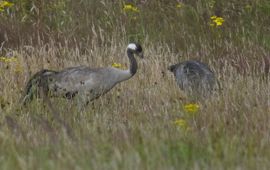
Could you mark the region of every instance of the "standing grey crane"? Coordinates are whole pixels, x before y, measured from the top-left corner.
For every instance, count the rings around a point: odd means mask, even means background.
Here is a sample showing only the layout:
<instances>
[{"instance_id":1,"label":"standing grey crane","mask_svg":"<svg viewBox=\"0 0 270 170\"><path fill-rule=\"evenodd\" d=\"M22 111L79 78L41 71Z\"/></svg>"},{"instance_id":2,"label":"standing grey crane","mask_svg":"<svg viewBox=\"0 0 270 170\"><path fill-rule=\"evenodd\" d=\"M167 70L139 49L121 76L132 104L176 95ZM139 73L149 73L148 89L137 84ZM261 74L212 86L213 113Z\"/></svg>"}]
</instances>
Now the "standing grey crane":
<instances>
[{"instance_id":1,"label":"standing grey crane","mask_svg":"<svg viewBox=\"0 0 270 170\"><path fill-rule=\"evenodd\" d=\"M214 74L209 67L205 64L201 62L193 60L189 60L173 65L169 66L169 70L174 73L175 78L178 85L183 91L187 93L188 96L197 97L205 97L211 94L216 83L216 79Z\"/></svg>"},{"instance_id":2,"label":"standing grey crane","mask_svg":"<svg viewBox=\"0 0 270 170\"><path fill-rule=\"evenodd\" d=\"M70 99L74 98L76 96L83 100L81 101L85 104L99 97L107 92L111 89L117 84L121 82L129 79L134 76L137 71L137 62L134 56L134 54L138 55L139 57L143 58L143 51L141 45L134 43L130 43L127 47L127 55L129 59L130 63L130 68L126 70L123 70L112 67L98 68L90 68L86 66L82 66L67 68L61 71L43 70L36 73L27 83L23 97L23 104L25 104L33 99L34 96L38 96L43 95L50 97L62 97Z\"/></svg>"}]
</instances>

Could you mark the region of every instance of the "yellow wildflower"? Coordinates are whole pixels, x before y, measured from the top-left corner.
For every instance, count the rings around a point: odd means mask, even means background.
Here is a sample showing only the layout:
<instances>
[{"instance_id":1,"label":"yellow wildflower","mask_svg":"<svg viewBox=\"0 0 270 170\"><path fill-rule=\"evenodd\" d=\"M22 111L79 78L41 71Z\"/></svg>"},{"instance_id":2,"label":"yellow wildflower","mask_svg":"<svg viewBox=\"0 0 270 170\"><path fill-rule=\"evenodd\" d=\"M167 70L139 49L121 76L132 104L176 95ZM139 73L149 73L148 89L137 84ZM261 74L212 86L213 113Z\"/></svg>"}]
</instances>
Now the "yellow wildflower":
<instances>
[{"instance_id":1,"label":"yellow wildflower","mask_svg":"<svg viewBox=\"0 0 270 170\"><path fill-rule=\"evenodd\" d=\"M210 20L214 20L218 17L214 15L214 16L209 17L212 19Z\"/></svg>"},{"instance_id":2,"label":"yellow wildflower","mask_svg":"<svg viewBox=\"0 0 270 170\"><path fill-rule=\"evenodd\" d=\"M177 3L176 8L182 8L183 4L181 3Z\"/></svg>"},{"instance_id":3,"label":"yellow wildflower","mask_svg":"<svg viewBox=\"0 0 270 170\"><path fill-rule=\"evenodd\" d=\"M221 17L213 16L210 17L210 18L212 22L211 21L210 26L221 26L225 20Z\"/></svg>"},{"instance_id":4,"label":"yellow wildflower","mask_svg":"<svg viewBox=\"0 0 270 170\"><path fill-rule=\"evenodd\" d=\"M186 120L180 118L180 119L175 120L174 123L174 124L182 129L187 130L188 128L188 122L187 124Z\"/></svg>"},{"instance_id":5,"label":"yellow wildflower","mask_svg":"<svg viewBox=\"0 0 270 170\"><path fill-rule=\"evenodd\" d=\"M13 3L6 1L0 1L0 9L12 7L14 4L15 3Z\"/></svg>"},{"instance_id":6,"label":"yellow wildflower","mask_svg":"<svg viewBox=\"0 0 270 170\"><path fill-rule=\"evenodd\" d=\"M138 8L130 4L127 4L126 6L125 4L123 10L126 11L139 12Z\"/></svg>"},{"instance_id":7,"label":"yellow wildflower","mask_svg":"<svg viewBox=\"0 0 270 170\"><path fill-rule=\"evenodd\" d=\"M17 58L15 57L0 57L0 62L9 63L13 62L17 62Z\"/></svg>"},{"instance_id":8,"label":"yellow wildflower","mask_svg":"<svg viewBox=\"0 0 270 170\"><path fill-rule=\"evenodd\" d=\"M219 17L218 17L213 21L215 22L217 26L221 26L223 24L224 20L223 18Z\"/></svg>"},{"instance_id":9,"label":"yellow wildflower","mask_svg":"<svg viewBox=\"0 0 270 170\"><path fill-rule=\"evenodd\" d=\"M15 4L7 1L2 1L3 6L6 7L11 7Z\"/></svg>"},{"instance_id":10,"label":"yellow wildflower","mask_svg":"<svg viewBox=\"0 0 270 170\"><path fill-rule=\"evenodd\" d=\"M186 104L184 107L185 112L192 113L196 113L199 109L199 105L197 104Z\"/></svg>"},{"instance_id":11,"label":"yellow wildflower","mask_svg":"<svg viewBox=\"0 0 270 170\"><path fill-rule=\"evenodd\" d=\"M118 63L114 63L113 62L112 67L121 69L125 69L125 68L122 64Z\"/></svg>"}]
</instances>

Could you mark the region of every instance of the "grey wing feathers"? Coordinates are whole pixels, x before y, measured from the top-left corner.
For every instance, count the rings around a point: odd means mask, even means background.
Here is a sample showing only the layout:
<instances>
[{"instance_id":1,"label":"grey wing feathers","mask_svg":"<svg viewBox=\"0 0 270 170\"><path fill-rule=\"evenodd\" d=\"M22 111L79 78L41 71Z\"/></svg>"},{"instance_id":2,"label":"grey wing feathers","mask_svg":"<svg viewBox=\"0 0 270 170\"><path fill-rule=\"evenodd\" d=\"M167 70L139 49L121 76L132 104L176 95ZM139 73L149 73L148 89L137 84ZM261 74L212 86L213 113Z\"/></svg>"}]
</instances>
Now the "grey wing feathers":
<instances>
[{"instance_id":1,"label":"grey wing feathers","mask_svg":"<svg viewBox=\"0 0 270 170\"><path fill-rule=\"evenodd\" d=\"M99 69L92 69L88 67L84 66L79 66L81 67L73 67L65 69L58 73L56 77L60 80L65 81L75 81L79 82L82 78L82 80L89 77L92 73L96 73Z\"/></svg>"},{"instance_id":2,"label":"grey wing feathers","mask_svg":"<svg viewBox=\"0 0 270 170\"><path fill-rule=\"evenodd\" d=\"M108 69L109 68L91 68L83 66L81 66L79 67L68 68L58 73L54 76L53 77L53 81L51 82L50 83L49 87L50 91L53 91L53 95L56 96L60 96L68 98L72 98L78 95L79 97L84 99L90 101L96 98L105 93L114 86L108 81L108 77L111 77L110 73Z\"/></svg>"},{"instance_id":3,"label":"grey wing feathers","mask_svg":"<svg viewBox=\"0 0 270 170\"><path fill-rule=\"evenodd\" d=\"M54 78L54 83L56 86L60 86L61 88L65 88L65 90L69 91L73 91L80 90L77 88L81 88L81 85L88 82L94 83L98 81L99 73L102 70L100 69L93 69L83 66L79 66L81 67L75 67L66 69L58 73Z\"/></svg>"}]
</instances>

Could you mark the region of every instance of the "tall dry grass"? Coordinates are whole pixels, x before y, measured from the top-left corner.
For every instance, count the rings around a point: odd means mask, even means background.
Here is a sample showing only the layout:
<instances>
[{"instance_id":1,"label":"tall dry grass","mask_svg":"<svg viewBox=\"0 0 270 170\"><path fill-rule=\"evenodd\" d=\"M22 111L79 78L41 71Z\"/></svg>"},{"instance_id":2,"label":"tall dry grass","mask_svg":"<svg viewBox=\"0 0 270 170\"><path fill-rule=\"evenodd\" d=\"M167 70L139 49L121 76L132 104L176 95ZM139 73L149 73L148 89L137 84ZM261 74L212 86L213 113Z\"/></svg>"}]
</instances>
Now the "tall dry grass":
<instances>
[{"instance_id":1,"label":"tall dry grass","mask_svg":"<svg viewBox=\"0 0 270 170\"><path fill-rule=\"evenodd\" d=\"M241 2L236 1L216 2L215 8L210 8L209 1L183 1L185 7L177 9L174 2L157 1L137 2L140 13L136 14L136 21L131 19L131 15L122 12L124 2L92 1L72 2L63 5L58 0L56 6L53 1L44 4L40 1L29 1L37 7L31 11L27 10L30 5L20 0L20 7L16 6L10 18L1 14L1 29L5 34L0 36L5 42L1 49L1 55L11 54L17 58L16 62L0 62L0 165L0 169L269 169L269 140L270 117L269 68L269 45L267 31L268 22L267 1ZM19 100L26 82L35 72L43 68L58 70L71 66L86 65L93 67L109 66L115 61L129 66L125 51L127 44L132 41L140 41L145 53L145 60L138 59L139 70L133 78L118 85L105 95L87 106L83 111L77 111L76 102L55 98L51 99L62 118L71 130L68 134L64 125L54 119L49 107L40 99L36 99L26 107L20 107ZM221 89L210 98L200 101L191 100L178 88L171 73L167 69L168 65L188 59L198 59L210 65L221 85ZM209 16L220 13L225 19L224 25L217 29L209 27ZM194 114L187 113L184 109L184 105L193 102L198 103L200 107L198 112ZM186 121L188 128L183 128L173 123L180 118ZM60 11L65 11L66 15L62 16ZM27 17L24 23L19 19ZM252 8L244 8L248 4ZM64 23L60 24L59 17ZM74 12L79 12L77 17Z\"/></svg>"},{"instance_id":2,"label":"tall dry grass","mask_svg":"<svg viewBox=\"0 0 270 170\"><path fill-rule=\"evenodd\" d=\"M206 60L214 70L222 86L222 90L217 92L210 98L203 101L196 101L200 106L199 112L194 115L190 115L184 111L183 105L190 102L178 88L171 73L165 69L170 64L188 58L181 58L164 45L147 42L143 45L146 57L142 60L138 59L139 67L138 73L131 79L118 85L108 93L88 106L82 113L78 111L76 105L62 99L51 99L62 117L72 129L72 138L67 134L63 125L52 119L52 114L42 100L34 100L28 107L20 109L18 101L21 91L29 77L29 73L32 74L42 68L48 68L58 70L62 68L84 64L93 67L110 66L114 61L129 65L125 52L127 42L122 41L106 48L94 47L86 53L82 54L80 50L66 47L57 48L54 44L46 44L38 48L24 47L17 49L16 53L19 63L24 67L22 72L14 72L12 63L6 65L2 63L1 85L1 121L1 147L2 153L1 168L5 169L52 169L143 169L179 169L218 169L236 168L251 169L258 168L268 169L269 147L269 83L260 77L251 75L241 75L233 65L226 64L222 70L213 62ZM179 128L173 122L180 118L186 119L189 127L188 131Z\"/></svg>"}]
</instances>

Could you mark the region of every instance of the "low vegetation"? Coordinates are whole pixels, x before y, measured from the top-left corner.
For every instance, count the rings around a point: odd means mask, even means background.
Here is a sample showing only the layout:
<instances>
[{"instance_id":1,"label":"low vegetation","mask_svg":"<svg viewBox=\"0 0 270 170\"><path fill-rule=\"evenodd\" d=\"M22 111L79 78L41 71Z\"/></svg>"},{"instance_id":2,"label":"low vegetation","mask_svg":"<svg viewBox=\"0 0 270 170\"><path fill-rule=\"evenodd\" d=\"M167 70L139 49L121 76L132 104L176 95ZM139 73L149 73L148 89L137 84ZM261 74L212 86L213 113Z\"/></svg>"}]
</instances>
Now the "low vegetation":
<instances>
[{"instance_id":1,"label":"low vegetation","mask_svg":"<svg viewBox=\"0 0 270 170\"><path fill-rule=\"evenodd\" d=\"M166 1L159 0L133 1L86 0L82 1L71 1L58 0L50 1L26 0L0 1L0 126L0 169L155 169L270 169L270 147L269 137L270 121L270 88L268 75L270 66L270 39L269 35L270 21L270 4L267 0L245 1L230 0L226 1L211 0ZM125 49L128 43L133 41L140 42L145 52L145 59L138 61L139 68L137 74L131 79L122 83L79 112L75 101L53 98L51 100L64 122L60 122L54 119L49 106L41 99L36 99L24 108L20 104L20 98L27 80L37 71L43 68L58 70L66 67L82 65L97 67L114 65L128 67L128 62ZM195 59L207 63L215 73L220 85L211 97L200 101L190 99L177 87L172 73L167 70L168 66L188 59Z\"/></svg>"}]
</instances>

